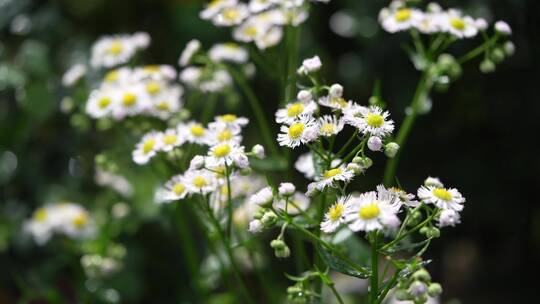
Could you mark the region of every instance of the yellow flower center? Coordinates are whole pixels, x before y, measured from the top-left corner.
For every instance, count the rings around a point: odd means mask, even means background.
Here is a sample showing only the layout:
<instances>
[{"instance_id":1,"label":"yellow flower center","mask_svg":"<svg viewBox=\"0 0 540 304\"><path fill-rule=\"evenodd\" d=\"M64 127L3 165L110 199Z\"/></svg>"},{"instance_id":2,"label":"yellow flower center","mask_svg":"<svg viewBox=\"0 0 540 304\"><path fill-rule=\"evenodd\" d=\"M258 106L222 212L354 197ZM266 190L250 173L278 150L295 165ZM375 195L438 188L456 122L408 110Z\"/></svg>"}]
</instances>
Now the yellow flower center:
<instances>
[{"instance_id":1,"label":"yellow flower center","mask_svg":"<svg viewBox=\"0 0 540 304\"><path fill-rule=\"evenodd\" d=\"M224 144L219 146L218 146L214 149L213 153L215 157L222 157L226 156L230 153L231 149L229 145L228 144Z\"/></svg>"},{"instance_id":2,"label":"yellow flower center","mask_svg":"<svg viewBox=\"0 0 540 304\"><path fill-rule=\"evenodd\" d=\"M443 188L436 188L432 190L433 195L440 199L445 201L449 201L453 198L451 193L445 189Z\"/></svg>"},{"instance_id":3,"label":"yellow flower center","mask_svg":"<svg viewBox=\"0 0 540 304\"><path fill-rule=\"evenodd\" d=\"M250 27L246 27L243 32L245 36L250 37L255 37L257 34L257 28L253 26L248 26Z\"/></svg>"},{"instance_id":4,"label":"yellow flower center","mask_svg":"<svg viewBox=\"0 0 540 304\"><path fill-rule=\"evenodd\" d=\"M225 114L220 117L221 120L225 122L230 123L234 122L237 118L237 116L233 114Z\"/></svg>"},{"instance_id":5,"label":"yellow flower center","mask_svg":"<svg viewBox=\"0 0 540 304\"><path fill-rule=\"evenodd\" d=\"M113 55L118 55L122 52L123 48L122 43L119 41L114 41L110 46L108 50L109 53Z\"/></svg>"},{"instance_id":6,"label":"yellow flower center","mask_svg":"<svg viewBox=\"0 0 540 304\"><path fill-rule=\"evenodd\" d=\"M287 116L290 117L295 117L299 115L304 111L305 107L302 103L293 103L295 104L291 104L287 109Z\"/></svg>"},{"instance_id":7,"label":"yellow flower center","mask_svg":"<svg viewBox=\"0 0 540 304\"><path fill-rule=\"evenodd\" d=\"M460 18L452 18L450 21L451 26L458 30L464 30L466 25L464 21Z\"/></svg>"},{"instance_id":8,"label":"yellow flower center","mask_svg":"<svg viewBox=\"0 0 540 304\"><path fill-rule=\"evenodd\" d=\"M43 222L47 219L48 215L48 213L46 209L44 208L40 208L35 212L34 216L35 220L39 222Z\"/></svg>"},{"instance_id":9,"label":"yellow flower center","mask_svg":"<svg viewBox=\"0 0 540 304\"><path fill-rule=\"evenodd\" d=\"M380 115L371 113L367 115L365 120L368 126L378 128L382 126L384 122L384 118Z\"/></svg>"},{"instance_id":10,"label":"yellow flower center","mask_svg":"<svg viewBox=\"0 0 540 304\"><path fill-rule=\"evenodd\" d=\"M371 203L371 204L361 207L359 211L359 215L362 219L366 219L367 220L375 218L379 215L380 211L379 207L378 207L376 202Z\"/></svg>"},{"instance_id":11,"label":"yellow flower center","mask_svg":"<svg viewBox=\"0 0 540 304\"><path fill-rule=\"evenodd\" d=\"M220 142L227 141L231 139L232 139L233 136L231 131L229 130L224 130L219 133L218 132L217 138Z\"/></svg>"},{"instance_id":12,"label":"yellow flower center","mask_svg":"<svg viewBox=\"0 0 540 304\"><path fill-rule=\"evenodd\" d=\"M198 188L201 188L207 185L207 182L205 178L201 176L196 176L192 181L194 186Z\"/></svg>"},{"instance_id":13,"label":"yellow flower center","mask_svg":"<svg viewBox=\"0 0 540 304\"><path fill-rule=\"evenodd\" d=\"M160 68L158 65L146 65L148 66L144 66L143 69L144 71L152 73L157 72L159 72Z\"/></svg>"},{"instance_id":14,"label":"yellow flower center","mask_svg":"<svg viewBox=\"0 0 540 304\"><path fill-rule=\"evenodd\" d=\"M174 134L168 134L164 136L163 139L164 144L169 145L171 145L175 143L177 139L177 136Z\"/></svg>"},{"instance_id":15,"label":"yellow flower center","mask_svg":"<svg viewBox=\"0 0 540 304\"><path fill-rule=\"evenodd\" d=\"M81 213L77 215L72 219L72 224L78 228L80 228L86 225L88 221L88 217L85 213Z\"/></svg>"},{"instance_id":16,"label":"yellow flower center","mask_svg":"<svg viewBox=\"0 0 540 304\"><path fill-rule=\"evenodd\" d=\"M160 92L161 88L160 84L156 82L151 82L146 85L146 90L149 94L154 95Z\"/></svg>"},{"instance_id":17,"label":"yellow flower center","mask_svg":"<svg viewBox=\"0 0 540 304\"><path fill-rule=\"evenodd\" d=\"M221 0L212 0L209 4L208 2L208 6L209 8L214 7L218 5L223 1Z\"/></svg>"},{"instance_id":18,"label":"yellow flower center","mask_svg":"<svg viewBox=\"0 0 540 304\"><path fill-rule=\"evenodd\" d=\"M203 127L199 125L192 125L190 129L191 134L197 137L200 137L204 135L205 131Z\"/></svg>"},{"instance_id":19,"label":"yellow flower center","mask_svg":"<svg viewBox=\"0 0 540 304\"><path fill-rule=\"evenodd\" d=\"M222 13L223 18L228 21L234 21L238 18L240 14L238 10L234 8L226 8L228 9L224 9Z\"/></svg>"},{"instance_id":20,"label":"yellow flower center","mask_svg":"<svg viewBox=\"0 0 540 304\"><path fill-rule=\"evenodd\" d=\"M323 175L325 179L328 179L333 177L337 175L342 173L342 169L340 168L335 168L333 169L332 169L325 171Z\"/></svg>"},{"instance_id":21,"label":"yellow flower center","mask_svg":"<svg viewBox=\"0 0 540 304\"><path fill-rule=\"evenodd\" d=\"M157 109L164 111L166 111L170 110L170 108L169 104L165 101L161 101L156 104Z\"/></svg>"},{"instance_id":22,"label":"yellow flower center","mask_svg":"<svg viewBox=\"0 0 540 304\"><path fill-rule=\"evenodd\" d=\"M397 22L403 22L408 20L411 18L412 12L410 9L404 8L402 9L400 9L395 12L394 17Z\"/></svg>"},{"instance_id":23,"label":"yellow flower center","mask_svg":"<svg viewBox=\"0 0 540 304\"><path fill-rule=\"evenodd\" d=\"M333 134L335 131L335 125L331 123L326 123L321 126L320 131L325 134Z\"/></svg>"},{"instance_id":24,"label":"yellow flower center","mask_svg":"<svg viewBox=\"0 0 540 304\"><path fill-rule=\"evenodd\" d=\"M98 102L98 107L101 109L103 109L109 106L111 102L111 99L107 97L105 97L101 98Z\"/></svg>"},{"instance_id":25,"label":"yellow flower center","mask_svg":"<svg viewBox=\"0 0 540 304\"><path fill-rule=\"evenodd\" d=\"M344 108L348 106L348 104L346 100L342 98L338 97L334 97L331 99L331 103L341 108Z\"/></svg>"},{"instance_id":26,"label":"yellow flower center","mask_svg":"<svg viewBox=\"0 0 540 304\"><path fill-rule=\"evenodd\" d=\"M133 106L136 102L137 98L135 94L129 93L125 93L122 100L124 106L129 107Z\"/></svg>"},{"instance_id":27,"label":"yellow flower center","mask_svg":"<svg viewBox=\"0 0 540 304\"><path fill-rule=\"evenodd\" d=\"M185 191L185 187L184 185L180 183L176 183L172 188L172 190L176 195L180 195Z\"/></svg>"},{"instance_id":28,"label":"yellow flower center","mask_svg":"<svg viewBox=\"0 0 540 304\"><path fill-rule=\"evenodd\" d=\"M296 124L292 124L289 128L288 133L291 138L296 139L300 137L303 133L305 126L303 123L294 123Z\"/></svg>"},{"instance_id":29,"label":"yellow flower center","mask_svg":"<svg viewBox=\"0 0 540 304\"><path fill-rule=\"evenodd\" d=\"M105 76L104 80L106 81L104 82L113 82L117 80L119 76L119 72L116 70L115 70L108 72Z\"/></svg>"},{"instance_id":30,"label":"yellow flower center","mask_svg":"<svg viewBox=\"0 0 540 304\"><path fill-rule=\"evenodd\" d=\"M146 154L150 153L153 149L155 145L155 139L149 139L145 141L142 148L144 154Z\"/></svg>"},{"instance_id":31,"label":"yellow flower center","mask_svg":"<svg viewBox=\"0 0 540 304\"><path fill-rule=\"evenodd\" d=\"M332 205L328 211L328 213L329 219L332 221L336 221L340 219L342 215L344 208L343 204L334 204L333 207Z\"/></svg>"}]
</instances>

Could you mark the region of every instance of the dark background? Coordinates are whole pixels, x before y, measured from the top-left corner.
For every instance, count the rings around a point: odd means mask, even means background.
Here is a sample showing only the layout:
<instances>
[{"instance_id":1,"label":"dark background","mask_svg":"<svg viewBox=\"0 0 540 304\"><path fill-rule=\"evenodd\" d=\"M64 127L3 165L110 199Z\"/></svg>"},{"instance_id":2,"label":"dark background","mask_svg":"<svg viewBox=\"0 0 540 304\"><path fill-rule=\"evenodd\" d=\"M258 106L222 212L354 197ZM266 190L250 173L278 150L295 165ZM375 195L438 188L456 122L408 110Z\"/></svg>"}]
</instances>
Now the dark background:
<instances>
[{"instance_id":1,"label":"dark background","mask_svg":"<svg viewBox=\"0 0 540 304\"><path fill-rule=\"evenodd\" d=\"M540 209L538 205L539 172L537 131L540 127L539 69L540 5L538 1L508 0L504 1L440 1L443 7L460 7L475 16L483 16L492 21L504 19L513 27L516 55L498 66L495 73L484 75L478 69L479 60L465 63L463 76L444 93L434 93L432 112L419 118L403 153L398 173L405 189L415 189L427 175L438 176L448 185L457 187L467 199L460 226L444 231L443 236L434 243L427 255L435 260L428 268L444 288L443 299L459 298L464 303L518 303L535 301L538 280L537 273L540 268ZM0 303L8 302L18 293L11 274L36 264L47 251L21 254L7 243L14 242L8 235L11 212L28 213L54 188L61 186L85 193L93 191L83 176L75 174L69 169L69 160L76 156L94 153L109 143L96 139L88 140L72 129L70 117L58 112L58 101L65 93L56 85L61 75L100 35L121 32L148 31L152 37L151 47L144 55L147 62L175 64L181 50L188 40L197 37L208 47L214 42L225 42L230 38L228 29L218 29L196 17L202 5L197 1L21 1L0 12L0 57L3 63L12 62L26 77L24 84L0 87L0 150L11 150L18 158L18 169L0 178L3 230L0 266ZM347 97L366 104L376 79L381 79L383 97L399 126L419 76L400 47L406 40L405 35L391 35L382 31L375 22L379 9L387 2L381 1L334 0L328 5L318 5L302 29L301 58L319 54L323 60L326 80L343 83ZM157 224L150 221L125 240L140 250L139 260L144 276L137 302L168 302L170 289L175 288L176 299L181 299L181 282L188 280L176 254L175 235L168 234ZM329 28L329 19L338 10L345 10L359 21L351 37L340 37ZM255 80L256 90L266 106L268 118L272 118L278 101L274 83L260 75ZM10 20L21 12L30 15L33 22L28 34L20 35L10 32ZM360 188L371 188L381 180L384 158L376 159L374 167ZM478 40L461 42L450 50L460 55L478 45ZM44 63L32 65L33 56L39 56ZM47 48L41 56L31 53L41 47ZM25 44L30 54L22 54Z\"/></svg>"}]
</instances>

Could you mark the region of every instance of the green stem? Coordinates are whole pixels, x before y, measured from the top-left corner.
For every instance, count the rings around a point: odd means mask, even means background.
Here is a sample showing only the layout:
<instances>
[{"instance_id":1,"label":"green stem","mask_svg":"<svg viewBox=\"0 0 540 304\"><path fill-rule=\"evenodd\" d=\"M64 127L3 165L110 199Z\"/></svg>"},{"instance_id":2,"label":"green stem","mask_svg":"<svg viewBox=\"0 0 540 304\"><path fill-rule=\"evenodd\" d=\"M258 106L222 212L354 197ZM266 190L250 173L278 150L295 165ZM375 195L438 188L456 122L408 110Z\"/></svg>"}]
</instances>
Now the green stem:
<instances>
[{"instance_id":1,"label":"green stem","mask_svg":"<svg viewBox=\"0 0 540 304\"><path fill-rule=\"evenodd\" d=\"M336 154L336 158L339 158L353 142L357 135L358 135L359 131L356 127L355 130L351 137L348 140L345 144Z\"/></svg>"},{"instance_id":2,"label":"green stem","mask_svg":"<svg viewBox=\"0 0 540 304\"><path fill-rule=\"evenodd\" d=\"M394 274L391 279L388 280L384 288L379 297L375 303L378 304L382 303L388 293L395 284L399 276L399 270L396 269L395 273Z\"/></svg>"},{"instance_id":3,"label":"green stem","mask_svg":"<svg viewBox=\"0 0 540 304\"><path fill-rule=\"evenodd\" d=\"M500 36L496 35L492 37L492 38L476 48L472 50L458 59L458 63L462 64L482 54L496 43L499 37Z\"/></svg>"},{"instance_id":4,"label":"green stem","mask_svg":"<svg viewBox=\"0 0 540 304\"><path fill-rule=\"evenodd\" d=\"M377 231L372 234L371 255L371 270L370 299L369 303L376 303L378 295L379 290L378 285L378 279L379 281L378 274L378 233Z\"/></svg>"},{"instance_id":5,"label":"green stem","mask_svg":"<svg viewBox=\"0 0 540 304\"><path fill-rule=\"evenodd\" d=\"M422 222L416 226L400 236L396 237L394 240L380 248L381 251L384 251L389 248L396 244L404 238L414 232L418 230L425 225L433 220L433 218L439 213L435 212L430 216L428 217Z\"/></svg>"},{"instance_id":6,"label":"green stem","mask_svg":"<svg viewBox=\"0 0 540 304\"><path fill-rule=\"evenodd\" d=\"M227 216L228 214L227 223L226 235L229 240L233 239L232 238L232 230L233 214L233 210L232 195L231 191L230 174L231 174L229 164L228 166L226 162L225 165L226 182L227 188Z\"/></svg>"},{"instance_id":7,"label":"green stem","mask_svg":"<svg viewBox=\"0 0 540 304\"><path fill-rule=\"evenodd\" d=\"M328 285L338 302L338 303L343 304L344 304L343 300L337 291L334 285L335 284L330 284Z\"/></svg>"},{"instance_id":8,"label":"green stem","mask_svg":"<svg viewBox=\"0 0 540 304\"><path fill-rule=\"evenodd\" d=\"M276 142L273 138L270 129L270 125L263 112L262 105L251 88L249 86L244 76L234 68L228 67L229 71L235 80L239 87L243 92L249 103L255 115L257 123L261 132L266 146L271 150L272 154L277 155L279 154L278 149Z\"/></svg>"},{"instance_id":9,"label":"green stem","mask_svg":"<svg viewBox=\"0 0 540 304\"><path fill-rule=\"evenodd\" d=\"M284 101L285 103L289 102L294 98L294 94L296 89L296 69L298 62L299 33L300 29L299 27L289 26L287 29L287 69L285 77L286 88Z\"/></svg>"}]
</instances>

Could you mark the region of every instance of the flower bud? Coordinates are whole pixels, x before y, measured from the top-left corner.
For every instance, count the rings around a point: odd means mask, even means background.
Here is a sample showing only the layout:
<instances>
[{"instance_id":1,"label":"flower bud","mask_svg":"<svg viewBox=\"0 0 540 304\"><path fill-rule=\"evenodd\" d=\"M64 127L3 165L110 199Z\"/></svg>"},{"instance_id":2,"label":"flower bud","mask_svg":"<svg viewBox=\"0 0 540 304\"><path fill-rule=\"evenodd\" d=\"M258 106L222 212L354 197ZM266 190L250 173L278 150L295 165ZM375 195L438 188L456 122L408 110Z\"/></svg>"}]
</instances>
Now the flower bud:
<instances>
[{"instance_id":1,"label":"flower bud","mask_svg":"<svg viewBox=\"0 0 540 304\"><path fill-rule=\"evenodd\" d=\"M319 134L317 128L311 128L305 131L304 136L306 142L311 142L315 140L318 136Z\"/></svg>"},{"instance_id":2,"label":"flower bud","mask_svg":"<svg viewBox=\"0 0 540 304\"><path fill-rule=\"evenodd\" d=\"M413 273L412 277L416 280L426 282L428 282L432 279L428 271L422 268L417 271Z\"/></svg>"},{"instance_id":3,"label":"flower bud","mask_svg":"<svg viewBox=\"0 0 540 304\"><path fill-rule=\"evenodd\" d=\"M359 156L355 157L352 159L353 164L354 163L359 164L363 161L362 157L357 157Z\"/></svg>"},{"instance_id":4,"label":"flower bud","mask_svg":"<svg viewBox=\"0 0 540 304\"><path fill-rule=\"evenodd\" d=\"M425 235L426 235L429 229L429 227L425 226L421 228L420 227L419 233Z\"/></svg>"},{"instance_id":5,"label":"flower bud","mask_svg":"<svg viewBox=\"0 0 540 304\"><path fill-rule=\"evenodd\" d=\"M447 209L442 211L439 217L438 221L438 225L440 228L448 226L454 226L459 223L460 223L460 214L457 212L451 209Z\"/></svg>"},{"instance_id":6,"label":"flower bud","mask_svg":"<svg viewBox=\"0 0 540 304\"><path fill-rule=\"evenodd\" d=\"M270 242L271 249L272 248L278 250L280 250L286 247L287 246L283 240L279 239L275 239Z\"/></svg>"},{"instance_id":7,"label":"flower bud","mask_svg":"<svg viewBox=\"0 0 540 304\"><path fill-rule=\"evenodd\" d=\"M261 221L257 219L253 220L249 223L248 231L252 233L257 233L262 231L263 229L263 225Z\"/></svg>"},{"instance_id":8,"label":"flower bud","mask_svg":"<svg viewBox=\"0 0 540 304\"><path fill-rule=\"evenodd\" d=\"M375 136L371 136L368 140L367 144L369 149L373 151L380 151L382 147L382 141L379 137Z\"/></svg>"},{"instance_id":9,"label":"flower bud","mask_svg":"<svg viewBox=\"0 0 540 304\"><path fill-rule=\"evenodd\" d=\"M400 301L404 301L412 299L411 298L411 297L407 290L402 289L398 289L397 291L396 289L395 295L396 299Z\"/></svg>"},{"instance_id":10,"label":"flower bud","mask_svg":"<svg viewBox=\"0 0 540 304\"><path fill-rule=\"evenodd\" d=\"M279 194L287 197L293 195L296 190L295 186L291 183L281 183L278 189Z\"/></svg>"},{"instance_id":11,"label":"flower bud","mask_svg":"<svg viewBox=\"0 0 540 304\"><path fill-rule=\"evenodd\" d=\"M362 173L362 169L359 164L354 163L351 163L347 164L347 169L354 172L356 174L358 174Z\"/></svg>"},{"instance_id":12,"label":"flower bud","mask_svg":"<svg viewBox=\"0 0 540 304\"><path fill-rule=\"evenodd\" d=\"M301 67L298 69L298 73L301 74L307 74L318 71L321 68L322 64L320 58L317 56L313 56L315 57L309 58L304 60Z\"/></svg>"},{"instance_id":13,"label":"flower bud","mask_svg":"<svg viewBox=\"0 0 540 304\"><path fill-rule=\"evenodd\" d=\"M236 167L243 169L249 167L249 160L247 156L243 153L235 153L237 154L233 155L233 161Z\"/></svg>"},{"instance_id":14,"label":"flower bud","mask_svg":"<svg viewBox=\"0 0 540 304\"><path fill-rule=\"evenodd\" d=\"M487 21L483 18L479 18L477 19L476 19L474 23L475 23L475 27L480 30L483 31L487 29L488 25Z\"/></svg>"},{"instance_id":15,"label":"flower bud","mask_svg":"<svg viewBox=\"0 0 540 304\"><path fill-rule=\"evenodd\" d=\"M419 281L415 281L410 285L409 290L410 294L414 297L419 297L423 295L427 292L427 287L425 283Z\"/></svg>"},{"instance_id":16,"label":"flower bud","mask_svg":"<svg viewBox=\"0 0 540 304\"><path fill-rule=\"evenodd\" d=\"M483 73L491 73L495 71L496 67L495 63L492 61L488 59L486 59L482 61L480 65L480 71Z\"/></svg>"},{"instance_id":17,"label":"flower bud","mask_svg":"<svg viewBox=\"0 0 540 304\"><path fill-rule=\"evenodd\" d=\"M396 157L395 156L399 150L399 148L400 148L398 144L394 142L391 142L385 145L385 155L390 158Z\"/></svg>"},{"instance_id":18,"label":"flower bud","mask_svg":"<svg viewBox=\"0 0 540 304\"><path fill-rule=\"evenodd\" d=\"M246 176L251 174L252 173L252 169L249 167L244 168L240 169L240 173L242 176Z\"/></svg>"},{"instance_id":19,"label":"flower bud","mask_svg":"<svg viewBox=\"0 0 540 304\"><path fill-rule=\"evenodd\" d=\"M270 211L267 211L263 216L261 220L262 224L266 227L270 227L274 225L277 221L277 216L274 212Z\"/></svg>"},{"instance_id":20,"label":"flower bud","mask_svg":"<svg viewBox=\"0 0 540 304\"><path fill-rule=\"evenodd\" d=\"M499 34L508 36L512 34L512 30L508 23L507 23L504 21L497 21L494 26L495 29Z\"/></svg>"},{"instance_id":21,"label":"flower bud","mask_svg":"<svg viewBox=\"0 0 540 304\"><path fill-rule=\"evenodd\" d=\"M433 283L428 286L428 292L429 296L434 297L436 297L441 294L443 290L441 285L438 283Z\"/></svg>"},{"instance_id":22,"label":"flower bud","mask_svg":"<svg viewBox=\"0 0 540 304\"><path fill-rule=\"evenodd\" d=\"M509 56L513 56L515 52L515 46L513 42L509 41L508 41L503 45L503 49L506 55Z\"/></svg>"},{"instance_id":23,"label":"flower bud","mask_svg":"<svg viewBox=\"0 0 540 304\"><path fill-rule=\"evenodd\" d=\"M438 188L443 188L444 186L442 182L441 182L439 178L432 177L428 177L424 182L424 186L428 187L432 186Z\"/></svg>"},{"instance_id":24,"label":"flower bud","mask_svg":"<svg viewBox=\"0 0 540 304\"><path fill-rule=\"evenodd\" d=\"M438 228L432 227L426 233L426 237L431 238L436 238L440 237L440 230Z\"/></svg>"},{"instance_id":25,"label":"flower bud","mask_svg":"<svg viewBox=\"0 0 540 304\"><path fill-rule=\"evenodd\" d=\"M253 146L251 151L257 158L262 159L265 157L265 150L263 146L259 144L258 144L254 146Z\"/></svg>"},{"instance_id":26,"label":"flower bud","mask_svg":"<svg viewBox=\"0 0 540 304\"><path fill-rule=\"evenodd\" d=\"M297 95L297 99L302 102L310 102L308 101L312 100L312 95L310 91L306 90L300 90Z\"/></svg>"},{"instance_id":27,"label":"flower bud","mask_svg":"<svg viewBox=\"0 0 540 304\"><path fill-rule=\"evenodd\" d=\"M249 202L263 207L272 203L273 199L273 195L272 190L270 187L265 187L255 194L250 197Z\"/></svg>"},{"instance_id":28,"label":"flower bud","mask_svg":"<svg viewBox=\"0 0 540 304\"><path fill-rule=\"evenodd\" d=\"M285 247L281 249L276 249L274 252L275 256L278 258L288 258L290 255L290 251L289 247L285 245Z\"/></svg>"},{"instance_id":29,"label":"flower bud","mask_svg":"<svg viewBox=\"0 0 540 304\"><path fill-rule=\"evenodd\" d=\"M198 155L197 155L192 158L192 159L189 166L189 170L198 170L204 167L205 161L205 160L204 156Z\"/></svg>"},{"instance_id":30,"label":"flower bud","mask_svg":"<svg viewBox=\"0 0 540 304\"><path fill-rule=\"evenodd\" d=\"M373 163L373 161L368 157L363 157L359 163L360 167L364 170L365 170L371 167Z\"/></svg>"},{"instance_id":31,"label":"flower bud","mask_svg":"<svg viewBox=\"0 0 540 304\"><path fill-rule=\"evenodd\" d=\"M329 91L329 93L332 97L341 98L343 95L343 87L339 84L334 84L330 87Z\"/></svg>"},{"instance_id":32,"label":"flower bud","mask_svg":"<svg viewBox=\"0 0 540 304\"><path fill-rule=\"evenodd\" d=\"M501 47L493 49L493 50L491 54L491 59L496 63L501 63L505 58L505 53Z\"/></svg>"}]
</instances>

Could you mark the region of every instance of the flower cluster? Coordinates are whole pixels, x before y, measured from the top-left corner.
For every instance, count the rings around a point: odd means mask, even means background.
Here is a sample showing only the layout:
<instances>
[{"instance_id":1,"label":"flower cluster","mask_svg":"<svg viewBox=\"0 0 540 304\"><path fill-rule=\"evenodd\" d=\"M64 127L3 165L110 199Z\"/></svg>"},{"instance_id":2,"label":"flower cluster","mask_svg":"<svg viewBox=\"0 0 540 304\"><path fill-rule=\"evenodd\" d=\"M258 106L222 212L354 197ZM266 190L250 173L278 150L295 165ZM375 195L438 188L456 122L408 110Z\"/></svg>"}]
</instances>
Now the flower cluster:
<instances>
[{"instance_id":1,"label":"flower cluster","mask_svg":"<svg viewBox=\"0 0 540 304\"><path fill-rule=\"evenodd\" d=\"M181 108L183 103L181 98L183 93L183 88L179 85L172 82L176 76L176 72L173 67L166 65L150 65L134 68L122 67L108 72L98 88L91 92L86 105L86 111L88 115L94 118L111 117L117 120L120 120L130 116L145 115L156 117L160 119L168 119L174 113L178 112Z\"/></svg>"},{"instance_id":2,"label":"flower cluster","mask_svg":"<svg viewBox=\"0 0 540 304\"><path fill-rule=\"evenodd\" d=\"M95 225L90 216L87 210L78 204L66 202L51 204L41 207L34 211L32 218L27 221L24 226L24 230L31 235L37 244L42 245L46 243L55 234L61 234L73 239L87 239L92 237L95 232Z\"/></svg>"},{"instance_id":3,"label":"flower cluster","mask_svg":"<svg viewBox=\"0 0 540 304\"><path fill-rule=\"evenodd\" d=\"M303 23L309 16L308 12L309 6L308 1L300 0L250 0L249 3L244 3L237 0L212 0L200 13L200 17L205 20L211 20L214 25L222 27L234 27L233 34L234 39L241 42L254 42L259 49L265 49L273 46L279 43L283 36L283 27L288 25L297 26ZM329 0L317 2L329 2Z\"/></svg>"},{"instance_id":4,"label":"flower cluster","mask_svg":"<svg viewBox=\"0 0 540 304\"><path fill-rule=\"evenodd\" d=\"M150 36L144 32L139 32L131 35L127 34L121 34L109 36L105 36L96 41L92 47L91 58L91 66L95 68L109 68L126 63L140 50L145 49L150 45Z\"/></svg>"}]
</instances>

